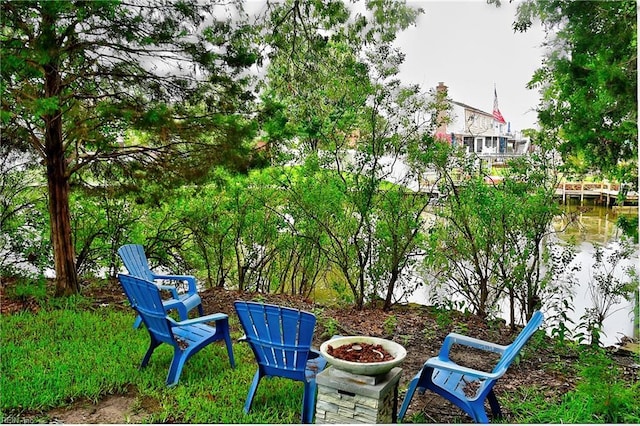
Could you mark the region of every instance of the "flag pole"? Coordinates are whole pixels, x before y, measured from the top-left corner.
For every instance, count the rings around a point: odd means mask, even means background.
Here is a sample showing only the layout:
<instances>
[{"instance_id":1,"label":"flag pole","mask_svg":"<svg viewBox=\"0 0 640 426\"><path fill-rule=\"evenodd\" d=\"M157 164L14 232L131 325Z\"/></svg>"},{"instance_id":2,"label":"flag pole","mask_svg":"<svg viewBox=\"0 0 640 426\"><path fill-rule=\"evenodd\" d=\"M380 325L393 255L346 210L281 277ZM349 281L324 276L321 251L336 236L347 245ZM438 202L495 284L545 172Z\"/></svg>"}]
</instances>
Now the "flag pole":
<instances>
[{"instance_id":1,"label":"flag pole","mask_svg":"<svg viewBox=\"0 0 640 426\"><path fill-rule=\"evenodd\" d=\"M506 122L504 118L500 112L498 105L498 101L496 85L494 82L494 97L493 114L494 120L498 121L499 124L506 124Z\"/></svg>"}]
</instances>

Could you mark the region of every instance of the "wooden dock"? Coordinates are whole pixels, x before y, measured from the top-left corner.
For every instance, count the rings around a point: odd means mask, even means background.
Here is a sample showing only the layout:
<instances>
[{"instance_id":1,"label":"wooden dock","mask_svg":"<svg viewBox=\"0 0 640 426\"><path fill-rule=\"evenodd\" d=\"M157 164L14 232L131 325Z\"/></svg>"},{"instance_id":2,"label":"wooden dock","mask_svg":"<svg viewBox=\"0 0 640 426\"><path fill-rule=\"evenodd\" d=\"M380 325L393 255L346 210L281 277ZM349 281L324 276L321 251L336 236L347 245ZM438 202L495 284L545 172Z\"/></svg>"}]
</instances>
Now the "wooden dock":
<instances>
[{"instance_id":1,"label":"wooden dock","mask_svg":"<svg viewBox=\"0 0 640 426\"><path fill-rule=\"evenodd\" d=\"M620 184L609 183L605 182L562 182L556 188L555 195L564 205L571 199L579 199L581 205L586 200L592 200L600 205L617 209L630 209L637 208L638 204L638 193L633 191L629 191L624 188L622 189L626 196L622 203L617 202L620 191ZM426 180L421 182L422 189L418 191L428 196L436 203L441 199L442 195L436 185L436 180ZM490 176L485 178L486 184L497 184L502 181L502 177L498 176Z\"/></svg>"},{"instance_id":2,"label":"wooden dock","mask_svg":"<svg viewBox=\"0 0 640 426\"><path fill-rule=\"evenodd\" d=\"M614 205L618 205L618 198L620 191L620 185L601 182L597 183L589 182L562 182L556 189L556 196L562 200L565 205L569 199L574 198L579 199L581 204L587 199L595 199L605 206L610 207ZM626 195L623 203L638 205L638 193L634 192L628 192L622 188Z\"/></svg>"}]
</instances>

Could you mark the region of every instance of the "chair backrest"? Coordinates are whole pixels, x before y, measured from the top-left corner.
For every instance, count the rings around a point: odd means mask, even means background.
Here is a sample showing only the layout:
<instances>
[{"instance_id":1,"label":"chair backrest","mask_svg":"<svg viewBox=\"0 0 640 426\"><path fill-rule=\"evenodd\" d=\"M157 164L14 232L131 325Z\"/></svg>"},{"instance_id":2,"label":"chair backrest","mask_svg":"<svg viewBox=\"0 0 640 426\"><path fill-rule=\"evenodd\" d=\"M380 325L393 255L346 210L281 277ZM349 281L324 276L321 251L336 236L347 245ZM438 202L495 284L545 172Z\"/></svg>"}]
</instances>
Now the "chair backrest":
<instances>
[{"instance_id":1,"label":"chair backrest","mask_svg":"<svg viewBox=\"0 0 640 426\"><path fill-rule=\"evenodd\" d=\"M153 275L148 264L147 258L142 245L134 244L128 244L122 246L118 249L118 253L130 275L149 281L153 281Z\"/></svg>"},{"instance_id":2,"label":"chair backrest","mask_svg":"<svg viewBox=\"0 0 640 426\"><path fill-rule=\"evenodd\" d=\"M158 287L152 282L131 275L119 274L118 279L122 286L133 308L138 312L150 333L154 335L159 340L168 343L173 344L174 340L173 334L164 308Z\"/></svg>"},{"instance_id":3,"label":"chair backrest","mask_svg":"<svg viewBox=\"0 0 640 426\"><path fill-rule=\"evenodd\" d=\"M259 364L269 370L269 375L280 369L286 376L291 377L293 372L297 372L303 380L309 352L311 347L316 320L315 315L301 310L254 302L236 301L234 305L248 342L252 347Z\"/></svg>"},{"instance_id":4,"label":"chair backrest","mask_svg":"<svg viewBox=\"0 0 640 426\"><path fill-rule=\"evenodd\" d=\"M509 366L533 334L542 324L544 316L541 311L535 311L526 326L518 335L514 341L509 345L496 365L493 371L495 373L500 371L504 372Z\"/></svg>"}]
</instances>

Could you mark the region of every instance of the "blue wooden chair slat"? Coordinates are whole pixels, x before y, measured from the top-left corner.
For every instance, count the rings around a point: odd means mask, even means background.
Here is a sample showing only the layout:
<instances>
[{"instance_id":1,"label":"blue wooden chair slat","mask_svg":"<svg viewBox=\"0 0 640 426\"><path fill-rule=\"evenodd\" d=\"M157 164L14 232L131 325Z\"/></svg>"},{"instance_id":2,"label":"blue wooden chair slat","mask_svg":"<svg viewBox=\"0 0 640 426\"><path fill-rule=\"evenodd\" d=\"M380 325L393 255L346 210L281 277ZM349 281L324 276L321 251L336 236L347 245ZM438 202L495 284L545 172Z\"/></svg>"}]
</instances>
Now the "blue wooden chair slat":
<instances>
[{"instance_id":1,"label":"blue wooden chair slat","mask_svg":"<svg viewBox=\"0 0 640 426\"><path fill-rule=\"evenodd\" d=\"M286 361L284 356L283 345L284 332L287 332L282 328L280 312L277 306L265 306L265 313L266 327L268 331L268 335L266 340L262 340L262 344L269 347L270 356L268 356L268 363L274 367L279 368L287 368Z\"/></svg>"},{"instance_id":2,"label":"blue wooden chair slat","mask_svg":"<svg viewBox=\"0 0 640 426\"><path fill-rule=\"evenodd\" d=\"M282 318L280 314L281 313L280 309L276 306L265 306L265 319L267 329L269 333L268 340L274 344L283 343L283 339L286 337L286 333L288 330L284 329L281 324Z\"/></svg>"},{"instance_id":3,"label":"blue wooden chair slat","mask_svg":"<svg viewBox=\"0 0 640 426\"><path fill-rule=\"evenodd\" d=\"M157 280L186 281L188 285L186 293L179 294L175 286L169 285L158 285L159 288L168 291L172 294L172 298L162 301L165 311L175 309L178 313L180 319L184 320L188 319L188 313L196 307L200 316L204 315L201 298L198 293L195 277L188 275L166 275L156 274L151 271L143 247L137 244L128 244L122 246L118 249L118 253L127 270L130 275L152 282ZM134 328L138 328L142 321L139 315L134 322Z\"/></svg>"},{"instance_id":4,"label":"blue wooden chair slat","mask_svg":"<svg viewBox=\"0 0 640 426\"><path fill-rule=\"evenodd\" d=\"M270 334L268 319L266 315L266 311L253 309L247 311L251 321L249 329L254 332L247 334L247 341L251 341L256 342L255 347L258 352L257 356L259 356L263 363L267 365L277 365L276 356L269 338ZM238 312L238 308L236 305L236 312Z\"/></svg>"},{"instance_id":5,"label":"blue wooden chair slat","mask_svg":"<svg viewBox=\"0 0 640 426\"><path fill-rule=\"evenodd\" d=\"M154 350L163 343L171 345L174 349L174 354L166 381L167 386L175 386L178 382L184 365L189 358L211 343L221 340L225 342L231 367L235 369L235 363L229 329L228 318L226 314L218 313L178 322L167 316L166 307L161 298L159 289L154 283L131 275L119 274L118 278L132 306L137 312L147 328L150 338L149 348L143 358L140 368L144 368L148 363ZM205 324L214 322L215 326Z\"/></svg>"},{"instance_id":6,"label":"blue wooden chair slat","mask_svg":"<svg viewBox=\"0 0 640 426\"><path fill-rule=\"evenodd\" d=\"M303 317L300 312L282 311L283 344L283 355L285 359L287 369L304 372L308 358L295 349L301 345L310 347L313 334L313 329L309 331L305 331L301 326L307 317ZM308 342L306 339L308 336Z\"/></svg>"},{"instance_id":7,"label":"blue wooden chair slat","mask_svg":"<svg viewBox=\"0 0 640 426\"><path fill-rule=\"evenodd\" d=\"M253 302L236 301L234 305L242 327L246 333L243 339L250 345L257 361L258 367L253 379L244 407L245 414L250 410L257 388L262 377L282 377L303 382L304 388L301 419L303 423L311 423L315 412L316 374L322 371L326 365L326 361L319 353L311 348L316 319L312 313L289 308Z\"/></svg>"},{"instance_id":8,"label":"blue wooden chair slat","mask_svg":"<svg viewBox=\"0 0 640 426\"><path fill-rule=\"evenodd\" d=\"M399 420L403 419L416 390L422 393L428 389L450 401L468 414L477 423L489 423L484 404L488 401L493 417L497 418L501 416L500 406L493 390L496 381L503 376L513 361L530 338L543 323L543 314L536 310L527 324L510 345L506 346L484 341L455 333L450 333L445 339L438 355L427 360L423 366L410 382L407 392L398 415ZM450 360L449 355L451 348L454 344L458 344L502 355L490 373L461 366ZM467 386L472 382L474 386Z\"/></svg>"},{"instance_id":9,"label":"blue wooden chair slat","mask_svg":"<svg viewBox=\"0 0 640 426\"><path fill-rule=\"evenodd\" d=\"M297 322L298 329L294 336L292 336L292 340L290 344L297 346L302 345L310 347L312 343L315 324L315 318L312 317L306 316L300 316ZM299 356L298 352L296 352L297 357L292 360L294 369L298 371L304 370L304 369L308 362L308 358ZM292 324L286 328L291 331L296 330L294 325ZM282 315L286 316L290 313L286 312Z\"/></svg>"}]
</instances>

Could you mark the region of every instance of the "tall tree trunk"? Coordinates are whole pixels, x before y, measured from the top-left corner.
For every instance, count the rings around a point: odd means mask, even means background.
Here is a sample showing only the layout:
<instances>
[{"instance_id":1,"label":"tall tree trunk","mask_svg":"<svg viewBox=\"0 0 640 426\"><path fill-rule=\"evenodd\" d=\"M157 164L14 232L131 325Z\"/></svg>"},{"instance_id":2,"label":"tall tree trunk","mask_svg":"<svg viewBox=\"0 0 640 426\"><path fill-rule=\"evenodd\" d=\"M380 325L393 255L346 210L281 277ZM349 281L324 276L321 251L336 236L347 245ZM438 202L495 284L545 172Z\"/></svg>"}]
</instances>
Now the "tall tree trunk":
<instances>
[{"instance_id":1,"label":"tall tree trunk","mask_svg":"<svg viewBox=\"0 0 640 426\"><path fill-rule=\"evenodd\" d=\"M397 267L393 267L391 273L391 277L387 285L387 291L385 297L383 308L383 311L387 312L391 309L392 305L392 299L396 284L398 280L399 274Z\"/></svg>"},{"instance_id":2,"label":"tall tree trunk","mask_svg":"<svg viewBox=\"0 0 640 426\"><path fill-rule=\"evenodd\" d=\"M75 262L75 253L72 240L69 201L70 188L62 140L62 123L59 114L47 122L47 128L46 135L47 175L49 199L49 211L51 227L51 237L53 248L56 290L56 296L64 296L79 293L80 291Z\"/></svg>"},{"instance_id":3,"label":"tall tree trunk","mask_svg":"<svg viewBox=\"0 0 640 426\"><path fill-rule=\"evenodd\" d=\"M75 262L75 254L72 237L69 198L70 191L69 176L65 154L62 126L62 112L58 109L44 114L45 128L45 148L49 202L49 210L55 272L56 296L66 296L79 293L80 289ZM58 98L61 93L61 79L56 62L45 66L45 98Z\"/></svg>"},{"instance_id":4,"label":"tall tree trunk","mask_svg":"<svg viewBox=\"0 0 640 426\"><path fill-rule=\"evenodd\" d=\"M514 289L512 285L510 285L508 289L510 305L510 312L509 310L510 316L510 328L512 331L515 330L515 302L516 298Z\"/></svg>"}]
</instances>

